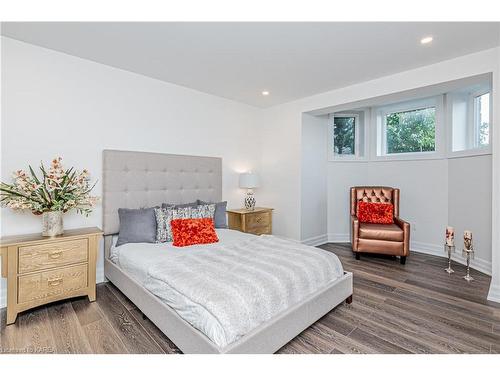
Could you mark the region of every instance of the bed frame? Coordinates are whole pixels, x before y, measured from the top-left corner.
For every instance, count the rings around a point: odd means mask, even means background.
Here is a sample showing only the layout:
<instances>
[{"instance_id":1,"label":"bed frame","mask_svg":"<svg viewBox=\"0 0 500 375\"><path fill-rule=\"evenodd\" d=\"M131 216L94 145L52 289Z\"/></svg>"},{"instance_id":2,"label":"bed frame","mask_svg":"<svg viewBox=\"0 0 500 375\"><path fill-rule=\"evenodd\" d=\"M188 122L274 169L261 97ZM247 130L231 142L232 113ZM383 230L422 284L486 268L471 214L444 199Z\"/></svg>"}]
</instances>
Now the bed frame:
<instances>
[{"instance_id":1,"label":"bed frame","mask_svg":"<svg viewBox=\"0 0 500 375\"><path fill-rule=\"evenodd\" d=\"M119 230L118 208L135 208L157 206L164 202L186 203L200 199L206 201L222 201L222 162L221 158L109 150L103 150L103 227L105 238L105 256L104 267L105 277L119 289L172 341L185 353L273 353L343 301L352 302L352 274L348 272L298 304L286 310L253 330L238 340L221 349L202 333L183 319L171 308L125 273L108 258L112 242L112 235L117 234Z\"/></svg>"}]
</instances>

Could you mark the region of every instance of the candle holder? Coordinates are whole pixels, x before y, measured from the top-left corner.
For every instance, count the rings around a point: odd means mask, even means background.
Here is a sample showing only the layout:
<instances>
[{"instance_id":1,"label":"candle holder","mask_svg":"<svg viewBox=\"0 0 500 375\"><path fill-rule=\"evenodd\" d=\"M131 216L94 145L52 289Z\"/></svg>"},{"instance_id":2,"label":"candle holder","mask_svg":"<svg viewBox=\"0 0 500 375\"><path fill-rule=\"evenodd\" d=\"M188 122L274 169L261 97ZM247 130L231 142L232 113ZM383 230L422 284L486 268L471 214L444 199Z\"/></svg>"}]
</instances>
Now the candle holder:
<instances>
[{"instance_id":1,"label":"candle holder","mask_svg":"<svg viewBox=\"0 0 500 375\"><path fill-rule=\"evenodd\" d=\"M453 245L444 244L444 250L448 255L448 267L444 270L449 274L454 273L454 271L451 267L451 253L454 252L455 252L455 246Z\"/></svg>"},{"instance_id":2,"label":"candle holder","mask_svg":"<svg viewBox=\"0 0 500 375\"><path fill-rule=\"evenodd\" d=\"M475 279L474 278L470 276L470 260L474 258L474 250L472 246L468 249L463 249L462 253L466 258L467 267L467 271L466 275L463 278L468 282L472 281Z\"/></svg>"}]
</instances>

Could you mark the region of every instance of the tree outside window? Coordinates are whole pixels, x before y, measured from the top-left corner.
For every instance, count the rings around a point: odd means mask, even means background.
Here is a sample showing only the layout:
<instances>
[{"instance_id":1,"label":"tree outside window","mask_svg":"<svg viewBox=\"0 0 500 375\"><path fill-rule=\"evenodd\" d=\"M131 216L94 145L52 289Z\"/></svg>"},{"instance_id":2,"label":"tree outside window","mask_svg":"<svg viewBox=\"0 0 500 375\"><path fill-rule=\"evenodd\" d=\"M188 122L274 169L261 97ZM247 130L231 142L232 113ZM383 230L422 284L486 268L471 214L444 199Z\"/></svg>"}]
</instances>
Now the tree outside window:
<instances>
[{"instance_id":1,"label":"tree outside window","mask_svg":"<svg viewBox=\"0 0 500 375\"><path fill-rule=\"evenodd\" d=\"M356 116L334 116L334 153L337 155L355 155L355 136Z\"/></svg>"},{"instance_id":2,"label":"tree outside window","mask_svg":"<svg viewBox=\"0 0 500 375\"><path fill-rule=\"evenodd\" d=\"M386 150L387 154L401 153L424 152L435 151L435 107L429 107L420 109L390 113L386 117Z\"/></svg>"}]
</instances>

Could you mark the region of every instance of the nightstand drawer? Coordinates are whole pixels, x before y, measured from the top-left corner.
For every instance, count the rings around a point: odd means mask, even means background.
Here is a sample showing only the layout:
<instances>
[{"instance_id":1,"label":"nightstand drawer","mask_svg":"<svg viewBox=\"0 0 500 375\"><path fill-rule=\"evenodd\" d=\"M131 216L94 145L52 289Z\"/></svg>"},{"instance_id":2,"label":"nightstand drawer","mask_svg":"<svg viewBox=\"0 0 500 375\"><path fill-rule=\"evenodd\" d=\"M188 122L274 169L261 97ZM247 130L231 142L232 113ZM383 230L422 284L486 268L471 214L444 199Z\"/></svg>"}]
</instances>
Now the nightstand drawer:
<instances>
[{"instance_id":1,"label":"nightstand drawer","mask_svg":"<svg viewBox=\"0 0 500 375\"><path fill-rule=\"evenodd\" d=\"M246 217L246 226L247 230L257 230L263 228L268 228L270 224L271 220L271 216L269 212L263 212L259 213L249 214Z\"/></svg>"},{"instance_id":2,"label":"nightstand drawer","mask_svg":"<svg viewBox=\"0 0 500 375\"><path fill-rule=\"evenodd\" d=\"M249 228L247 229L246 233L254 234L256 235L267 234L271 234L271 227L269 226L259 226L261 227Z\"/></svg>"},{"instance_id":3,"label":"nightstand drawer","mask_svg":"<svg viewBox=\"0 0 500 375\"><path fill-rule=\"evenodd\" d=\"M88 268L87 264L79 265L62 268L19 277L18 280L18 303L23 303L33 301L38 301L43 302L44 299L49 299L56 296L87 288L87 280Z\"/></svg>"},{"instance_id":4,"label":"nightstand drawer","mask_svg":"<svg viewBox=\"0 0 500 375\"><path fill-rule=\"evenodd\" d=\"M240 231L257 235L266 234L272 234L272 208L267 208L257 207L253 210L239 209L227 210L228 216L228 225L229 229L239 230Z\"/></svg>"},{"instance_id":5,"label":"nightstand drawer","mask_svg":"<svg viewBox=\"0 0 500 375\"><path fill-rule=\"evenodd\" d=\"M47 269L70 264L85 262L88 260L88 239L77 239L79 240L66 241L44 244L19 247L19 255L18 272L23 273Z\"/></svg>"}]
</instances>

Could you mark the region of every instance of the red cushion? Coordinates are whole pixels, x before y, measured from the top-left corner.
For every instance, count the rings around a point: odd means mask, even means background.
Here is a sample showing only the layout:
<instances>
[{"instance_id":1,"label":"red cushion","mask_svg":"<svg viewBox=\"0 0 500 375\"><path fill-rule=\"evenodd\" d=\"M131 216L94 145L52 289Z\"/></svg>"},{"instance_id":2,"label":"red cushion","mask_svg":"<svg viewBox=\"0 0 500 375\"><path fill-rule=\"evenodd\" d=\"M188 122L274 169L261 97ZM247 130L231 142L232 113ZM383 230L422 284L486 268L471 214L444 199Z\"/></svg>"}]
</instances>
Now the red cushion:
<instances>
[{"instance_id":1,"label":"red cushion","mask_svg":"<svg viewBox=\"0 0 500 375\"><path fill-rule=\"evenodd\" d=\"M198 244L206 244L218 242L219 240L215 231L214 222L212 218L202 218L198 219L175 219L171 221L171 225L173 237L173 246L181 247Z\"/></svg>"},{"instance_id":2,"label":"red cushion","mask_svg":"<svg viewBox=\"0 0 500 375\"><path fill-rule=\"evenodd\" d=\"M394 208L393 204L387 203L360 202L358 201L357 214L358 220L362 223L390 224L394 223L393 212L394 212Z\"/></svg>"}]
</instances>

